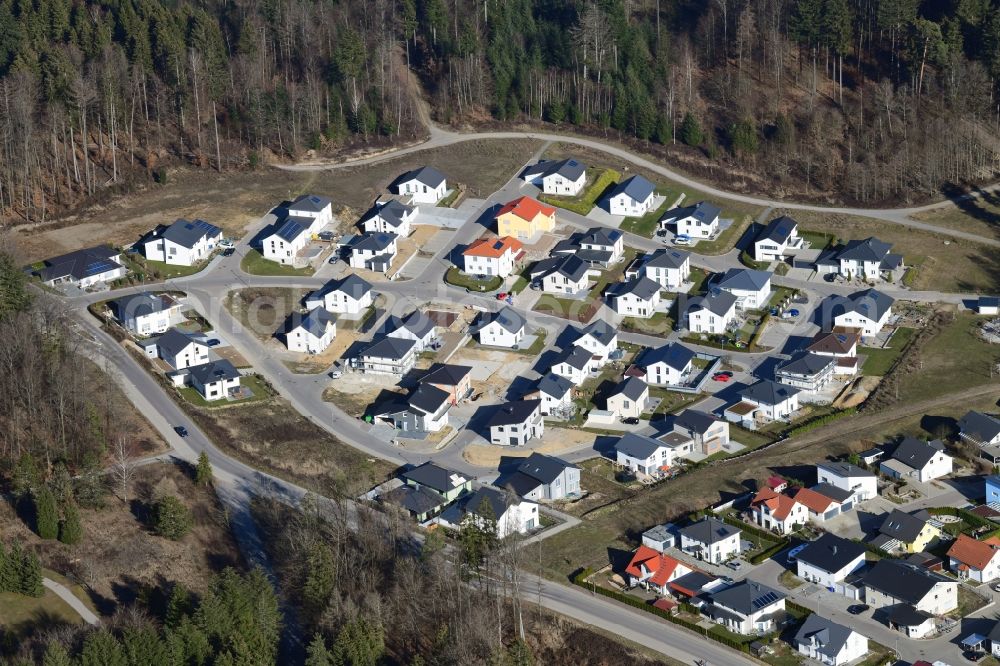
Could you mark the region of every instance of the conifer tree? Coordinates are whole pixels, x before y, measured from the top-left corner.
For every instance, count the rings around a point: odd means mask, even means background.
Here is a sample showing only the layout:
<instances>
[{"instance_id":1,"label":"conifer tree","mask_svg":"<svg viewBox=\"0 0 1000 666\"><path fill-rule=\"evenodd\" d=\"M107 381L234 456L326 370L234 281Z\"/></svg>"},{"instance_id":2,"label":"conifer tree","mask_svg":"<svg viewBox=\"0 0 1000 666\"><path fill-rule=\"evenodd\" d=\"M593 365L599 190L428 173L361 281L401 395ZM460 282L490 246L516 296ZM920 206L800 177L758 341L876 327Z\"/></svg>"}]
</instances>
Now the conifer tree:
<instances>
[{"instance_id":1,"label":"conifer tree","mask_svg":"<svg viewBox=\"0 0 1000 666\"><path fill-rule=\"evenodd\" d=\"M332 655L327 647L321 634L318 631L314 636L307 649L307 654L305 662L305 666L335 666Z\"/></svg>"},{"instance_id":2,"label":"conifer tree","mask_svg":"<svg viewBox=\"0 0 1000 666\"><path fill-rule=\"evenodd\" d=\"M206 452L202 451L199 456L195 472L195 481L200 485L208 485L212 482L213 474L212 467Z\"/></svg>"},{"instance_id":3,"label":"conifer tree","mask_svg":"<svg viewBox=\"0 0 1000 666\"><path fill-rule=\"evenodd\" d=\"M178 540L182 538L190 531L192 524L192 519L190 511L179 499L173 496L166 496L157 502L154 509L154 530L157 535L173 540Z\"/></svg>"},{"instance_id":4,"label":"conifer tree","mask_svg":"<svg viewBox=\"0 0 1000 666\"><path fill-rule=\"evenodd\" d=\"M20 562L18 568L19 590L23 595L37 598L43 596L44 592L43 579L41 565L37 556L32 552L23 550L19 553L20 557Z\"/></svg>"},{"instance_id":5,"label":"conifer tree","mask_svg":"<svg viewBox=\"0 0 1000 666\"><path fill-rule=\"evenodd\" d=\"M36 528L37 534L43 539L56 539L59 532L59 521L58 508L54 494L47 486L42 486L33 496Z\"/></svg>"},{"instance_id":6,"label":"conifer tree","mask_svg":"<svg viewBox=\"0 0 1000 666\"><path fill-rule=\"evenodd\" d=\"M128 666L122 646L115 636L106 629L99 629L88 634L84 640L78 661L80 666Z\"/></svg>"},{"instance_id":7,"label":"conifer tree","mask_svg":"<svg viewBox=\"0 0 1000 666\"><path fill-rule=\"evenodd\" d=\"M63 543L70 545L77 544L81 539L83 535L82 526L80 521L79 510L71 499L66 505L63 514L63 519L60 524L59 535L59 540Z\"/></svg>"},{"instance_id":8,"label":"conifer tree","mask_svg":"<svg viewBox=\"0 0 1000 666\"><path fill-rule=\"evenodd\" d=\"M56 641L52 641L46 647L42 661L42 666L72 666L72 660L66 648L60 643Z\"/></svg>"}]
</instances>

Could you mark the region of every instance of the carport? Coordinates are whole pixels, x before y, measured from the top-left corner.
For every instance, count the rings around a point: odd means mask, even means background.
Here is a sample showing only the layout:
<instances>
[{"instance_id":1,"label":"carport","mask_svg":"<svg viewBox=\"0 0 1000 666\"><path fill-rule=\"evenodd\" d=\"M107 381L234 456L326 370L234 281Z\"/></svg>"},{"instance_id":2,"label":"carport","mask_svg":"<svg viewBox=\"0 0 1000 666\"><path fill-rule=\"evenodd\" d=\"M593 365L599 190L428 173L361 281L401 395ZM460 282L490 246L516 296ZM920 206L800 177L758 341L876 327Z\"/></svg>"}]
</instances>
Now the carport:
<instances>
[{"instance_id":1,"label":"carport","mask_svg":"<svg viewBox=\"0 0 1000 666\"><path fill-rule=\"evenodd\" d=\"M973 633L961 641L961 646L968 650L976 652L983 650L982 644L987 640L987 637L981 634Z\"/></svg>"}]
</instances>

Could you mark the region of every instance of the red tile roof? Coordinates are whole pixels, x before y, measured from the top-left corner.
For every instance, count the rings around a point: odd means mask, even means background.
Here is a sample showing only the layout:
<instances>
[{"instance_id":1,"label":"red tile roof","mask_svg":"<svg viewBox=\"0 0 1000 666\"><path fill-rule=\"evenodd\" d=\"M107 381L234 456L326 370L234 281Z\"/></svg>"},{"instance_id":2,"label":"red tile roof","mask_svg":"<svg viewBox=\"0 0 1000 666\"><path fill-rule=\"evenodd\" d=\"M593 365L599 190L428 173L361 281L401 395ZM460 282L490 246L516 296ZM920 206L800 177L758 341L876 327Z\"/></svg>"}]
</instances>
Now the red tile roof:
<instances>
[{"instance_id":1,"label":"red tile roof","mask_svg":"<svg viewBox=\"0 0 1000 666\"><path fill-rule=\"evenodd\" d=\"M497 213L497 218L508 213L513 213L525 220L532 221L540 214L547 216L553 216L557 210L553 207L547 206L529 197L522 196L504 205Z\"/></svg>"},{"instance_id":2,"label":"red tile roof","mask_svg":"<svg viewBox=\"0 0 1000 666\"><path fill-rule=\"evenodd\" d=\"M502 238L486 239L480 239L471 244L463 253L463 255L488 257L497 258L509 251L516 255L522 251L524 245L519 241L512 237L507 236Z\"/></svg>"},{"instance_id":3,"label":"red tile roof","mask_svg":"<svg viewBox=\"0 0 1000 666\"><path fill-rule=\"evenodd\" d=\"M788 517L792 510L798 502L793 498L787 495L777 493L769 487L758 492L751 502L751 506L766 505L775 519L783 521Z\"/></svg>"},{"instance_id":4,"label":"red tile roof","mask_svg":"<svg viewBox=\"0 0 1000 666\"><path fill-rule=\"evenodd\" d=\"M678 566L686 566L679 561L669 556L660 553L642 544L634 554L632 559L624 571L635 578L642 578L645 574L643 567L647 570L653 572L648 580L659 587L666 584Z\"/></svg>"},{"instance_id":5,"label":"red tile roof","mask_svg":"<svg viewBox=\"0 0 1000 666\"><path fill-rule=\"evenodd\" d=\"M964 534L960 534L947 552L948 556L964 565L981 570L986 568L1000 548L1000 539L994 537L981 541L975 539Z\"/></svg>"},{"instance_id":6,"label":"red tile roof","mask_svg":"<svg viewBox=\"0 0 1000 666\"><path fill-rule=\"evenodd\" d=\"M815 513L821 514L826 512L834 502L834 500L808 488L800 488L794 496L795 500L808 508Z\"/></svg>"}]
</instances>

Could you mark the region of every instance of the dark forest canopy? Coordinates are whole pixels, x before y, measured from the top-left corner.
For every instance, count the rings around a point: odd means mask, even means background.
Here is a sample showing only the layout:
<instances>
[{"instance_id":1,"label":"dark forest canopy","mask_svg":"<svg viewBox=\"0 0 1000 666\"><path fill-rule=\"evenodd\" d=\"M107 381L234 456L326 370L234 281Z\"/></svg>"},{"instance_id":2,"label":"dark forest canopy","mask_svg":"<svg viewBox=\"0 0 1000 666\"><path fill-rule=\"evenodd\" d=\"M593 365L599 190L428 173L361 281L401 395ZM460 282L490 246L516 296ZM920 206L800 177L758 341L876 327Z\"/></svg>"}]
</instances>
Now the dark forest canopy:
<instances>
[{"instance_id":1,"label":"dark forest canopy","mask_svg":"<svg viewBox=\"0 0 1000 666\"><path fill-rule=\"evenodd\" d=\"M885 201L936 192L944 183L990 178L997 166L1000 109L996 97L1000 60L1000 2L996 0L680 0L341 0L337 2L282 0L189 3L148 0L0 0L0 215L37 220L107 188L154 176L167 158L223 169L254 167L265 160L294 158L310 148L330 153L347 145L389 141L420 132L407 66L419 76L438 121L454 123L537 120L616 131L624 137L666 145L694 168L717 163L762 189L864 201Z\"/></svg>"}]
</instances>

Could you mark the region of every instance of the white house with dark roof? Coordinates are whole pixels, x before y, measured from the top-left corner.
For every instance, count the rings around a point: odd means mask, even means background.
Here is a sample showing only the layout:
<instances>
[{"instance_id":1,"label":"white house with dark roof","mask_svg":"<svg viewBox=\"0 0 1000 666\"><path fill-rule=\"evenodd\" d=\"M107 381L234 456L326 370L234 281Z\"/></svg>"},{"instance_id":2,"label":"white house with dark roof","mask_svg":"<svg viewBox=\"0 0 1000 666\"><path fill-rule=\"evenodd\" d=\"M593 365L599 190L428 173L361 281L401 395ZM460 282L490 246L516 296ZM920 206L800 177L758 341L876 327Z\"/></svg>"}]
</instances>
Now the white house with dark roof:
<instances>
[{"instance_id":1,"label":"white house with dark roof","mask_svg":"<svg viewBox=\"0 0 1000 666\"><path fill-rule=\"evenodd\" d=\"M119 251L107 245L102 245L76 251L44 260L44 267L35 272L43 283L52 287L58 284L74 284L81 289L108 282L124 277L128 271L122 264L121 256Z\"/></svg>"},{"instance_id":2,"label":"white house with dark roof","mask_svg":"<svg viewBox=\"0 0 1000 666\"><path fill-rule=\"evenodd\" d=\"M956 609L958 605L957 592L959 582L932 571L924 567L893 559L882 559L875 563L863 579L866 593L866 602L876 609L902 604L932 615L942 615Z\"/></svg>"},{"instance_id":3,"label":"white house with dark roof","mask_svg":"<svg viewBox=\"0 0 1000 666\"><path fill-rule=\"evenodd\" d=\"M397 195L409 195L412 201L419 203L435 204L446 196L448 190L445 176L434 167L424 166L405 173L395 180L392 187Z\"/></svg>"},{"instance_id":4,"label":"white house with dark roof","mask_svg":"<svg viewBox=\"0 0 1000 666\"><path fill-rule=\"evenodd\" d=\"M207 258L215 248L221 235L221 228L201 220L190 221L179 219L167 227L159 227L143 238L140 242L145 257L149 260L163 262L169 265L192 266Z\"/></svg>"},{"instance_id":5,"label":"white house with dark roof","mask_svg":"<svg viewBox=\"0 0 1000 666\"><path fill-rule=\"evenodd\" d=\"M385 325L385 332L388 337L412 340L416 345L416 350L418 354L426 350L436 339L436 325L423 311L415 310L404 317L390 316Z\"/></svg>"},{"instance_id":6,"label":"white house with dark roof","mask_svg":"<svg viewBox=\"0 0 1000 666\"><path fill-rule=\"evenodd\" d=\"M288 216L293 217L304 218L314 220L309 226L310 234L318 233L324 227L333 223L332 208L332 202L329 198L312 194L303 194L295 199L288 207Z\"/></svg>"},{"instance_id":7,"label":"white house with dark roof","mask_svg":"<svg viewBox=\"0 0 1000 666\"><path fill-rule=\"evenodd\" d=\"M476 335L481 345L511 348L519 346L524 338L526 326L526 321L521 315L511 308L506 306L496 313L483 313L476 325L470 328L470 332Z\"/></svg>"},{"instance_id":8,"label":"white house with dark roof","mask_svg":"<svg viewBox=\"0 0 1000 666\"><path fill-rule=\"evenodd\" d=\"M706 455L710 455L722 450L729 442L729 423L710 414L692 409L686 409L675 417L672 426L674 432L689 437L692 441L695 449Z\"/></svg>"},{"instance_id":9,"label":"white house with dark roof","mask_svg":"<svg viewBox=\"0 0 1000 666\"><path fill-rule=\"evenodd\" d=\"M355 367L361 372L369 374L376 374L402 376L408 373L415 365L417 354L416 348L417 344L414 340L386 336L375 340L361 349L354 361Z\"/></svg>"},{"instance_id":10,"label":"white house with dark roof","mask_svg":"<svg viewBox=\"0 0 1000 666\"><path fill-rule=\"evenodd\" d=\"M826 666L845 666L850 663L860 661L869 651L868 638L849 627L835 622L816 613L811 613L796 631L793 641L799 654Z\"/></svg>"},{"instance_id":11,"label":"white house with dark roof","mask_svg":"<svg viewBox=\"0 0 1000 666\"><path fill-rule=\"evenodd\" d=\"M626 279L631 279L641 276L658 283L663 290L679 291L688 281L691 273L689 252L673 248L666 249L660 249L637 260L634 268L630 268L625 275Z\"/></svg>"},{"instance_id":12,"label":"white house with dark roof","mask_svg":"<svg viewBox=\"0 0 1000 666\"><path fill-rule=\"evenodd\" d=\"M836 330L817 333L805 350L810 353L835 358L834 372L835 376L852 376L857 374L859 367L859 359L857 353L857 348L861 338L860 334L854 329L843 328Z\"/></svg>"},{"instance_id":13,"label":"white house with dark roof","mask_svg":"<svg viewBox=\"0 0 1000 666\"><path fill-rule=\"evenodd\" d=\"M554 457L534 452L518 465L513 473L503 475L495 481L495 485L509 488L523 498L535 501L542 500L557 500L580 494L580 467Z\"/></svg>"},{"instance_id":14,"label":"white house with dark roof","mask_svg":"<svg viewBox=\"0 0 1000 666\"><path fill-rule=\"evenodd\" d=\"M718 232L721 209L716 205L703 201L690 206L676 208L666 212L659 222L659 227L664 230L673 225L678 236L687 236L694 239L710 238Z\"/></svg>"},{"instance_id":15,"label":"white house with dark roof","mask_svg":"<svg viewBox=\"0 0 1000 666\"><path fill-rule=\"evenodd\" d=\"M154 294L147 291L142 293L126 296L113 300L108 303L109 308L115 317L122 326L136 335L145 336L164 333L179 318L181 306L174 298L166 294Z\"/></svg>"},{"instance_id":16,"label":"white house with dark roof","mask_svg":"<svg viewBox=\"0 0 1000 666\"><path fill-rule=\"evenodd\" d=\"M593 322L580 331L573 343L592 353L594 362L591 366L596 369L602 367L609 359L612 353L618 349L618 330L601 319L595 319Z\"/></svg>"},{"instance_id":17,"label":"white house with dark roof","mask_svg":"<svg viewBox=\"0 0 1000 666\"><path fill-rule=\"evenodd\" d=\"M617 215L629 217L641 217L652 210L655 198L655 185L643 176L639 175L634 175L617 184L612 190L607 200L608 211L613 215Z\"/></svg>"},{"instance_id":18,"label":"white house with dark roof","mask_svg":"<svg viewBox=\"0 0 1000 666\"><path fill-rule=\"evenodd\" d=\"M807 544L805 548L796 555L796 573L800 578L824 587L832 587L844 581L847 576L861 568L865 563L865 548L859 543L826 532L819 538Z\"/></svg>"},{"instance_id":19,"label":"white house with dark roof","mask_svg":"<svg viewBox=\"0 0 1000 666\"><path fill-rule=\"evenodd\" d=\"M440 525L457 529L471 523L492 530L499 540L515 533L525 534L539 526L538 504L492 487L484 486L463 497L443 511L436 519Z\"/></svg>"},{"instance_id":20,"label":"white house with dark roof","mask_svg":"<svg viewBox=\"0 0 1000 666\"><path fill-rule=\"evenodd\" d=\"M656 476L674 466L675 462L674 449L657 439L633 433L627 433L620 438L614 447L617 464L633 472L650 476Z\"/></svg>"},{"instance_id":21,"label":"white house with dark roof","mask_svg":"<svg viewBox=\"0 0 1000 666\"><path fill-rule=\"evenodd\" d=\"M304 315L298 312L292 312L285 333L285 342L289 351L313 354L320 354L328 348L336 336L336 317L324 309L316 308Z\"/></svg>"},{"instance_id":22,"label":"white house with dark roof","mask_svg":"<svg viewBox=\"0 0 1000 666\"><path fill-rule=\"evenodd\" d=\"M648 319L656 313L660 303L660 284L643 276L626 282L620 282L612 284L606 289L605 296L613 310L618 314L624 317Z\"/></svg>"},{"instance_id":23,"label":"white house with dark roof","mask_svg":"<svg viewBox=\"0 0 1000 666\"><path fill-rule=\"evenodd\" d=\"M876 497L878 493L878 479L874 473L846 462L825 462L817 464L817 471L818 483L825 483L853 493L855 502L862 502Z\"/></svg>"},{"instance_id":24,"label":"white house with dark roof","mask_svg":"<svg viewBox=\"0 0 1000 666\"><path fill-rule=\"evenodd\" d=\"M803 242L798 233L798 226L795 220L787 216L782 216L770 221L753 242L753 260L760 262L767 262L785 259L787 250L802 248Z\"/></svg>"},{"instance_id":25,"label":"white house with dark roof","mask_svg":"<svg viewBox=\"0 0 1000 666\"><path fill-rule=\"evenodd\" d=\"M559 294L576 294L587 290L589 285L589 271L588 264L575 255L563 255L538 262L531 270L533 280L541 270L540 279L543 292Z\"/></svg>"},{"instance_id":26,"label":"white house with dark roof","mask_svg":"<svg viewBox=\"0 0 1000 666\"><path fill-rule=\"evenodd\" d=\"M569 196L578 196L586 185L586 165L574 159L564 159L562 160L543 160L525 169L522 175L524 181L538 187L546 194Z\"/></svg>"},{"instance_id":27,"label":"white house with dark roof","mask_svg":"<svg viewBox=\"0 0 1000 666\"><path fill-rule=\"evenodd\" d=\"M636 377L628 377L611 390L606 399L606 409L619 418L638 418L644 413L649 397L649 387L644 381Z\"/></svg>"},{"instance_id":28,"label":"white house with dark roof","mask_svg":"<svg viewBox=\"0 0 1000 666\"><path fill-rule=\"evenodd\" d=\"M521 446L526 444L533 439L542 437L544 433L544 421L542 417L540 400L519 400L505 403L496 407L487 424L489 431L490 443L498 445Z\"/></svg>"},{"instance_id":29,"label":"white house with dark roof","mask_svg":"<svg viewBox=\"0 0 1000 666\"><path fill-rule=\"evenodd\" d=\"M688 330L694 333L703 333L720 335L726 332L730 324L735 321L737 297L728 291L714 290L703 296L698 296L688 299L684 313L683 320Z\"/></svg>"},{"instance_id":30,"label":"white house with dark roof","mask_svg":"<svg viewBox=\"0 0 1000 666\"><path fill-rule=\"evenodd\" d=\"M725 412L726 418L732 422L742 423L746 427L754 428L757 421L772 421L789 419L791 415L799 409L799 397L800 389L782 384L769 380L761 380L739 391L743 401L727 408ZM745 413L739 408L743 405L750 406L750 411Z\"/></svg>"},{"instance_id":31,"label":"white house with dark roof","mask_svg":"<svg viewBox=\"0 0 1000 666\"><path fill-rule=\"evenodd\" d=\"M873 237L861 240L851 240L837 253L836 258L839 264L839 274L848 278L860 277L870 281L879 279L885 273L892 273L903 268L903 259L901 255L891 253L892 245Z\"/></svg>"},{"instance_id":32,"label":"white house with dark roof","mask_svg":"<svg viewBox=\"0 0 1000 666\"><path fill-rule=\"evenodd\" d=\"M147 355L164 360L168 365L176 370L181 370L209 362L208 347L203 340L194 337L175 328L171 328L158 338L149 341L146 347Z\"/></svg>"},{"instance_id":33,"label":"white house with dark roof","mask_svg":"<svg viewBox=\"0 0 1000 666\"><path fill-rule=\"evenodd\" d=\"M541 401L541 411L543 416L553 416L567 413L573 408L573 390L575 386L572 381L553 372L549 372L540 378L534 390L528 393L525 397L531 399L537 399Z\"/></svg>"},{"instance_id":34,"label":"white house with dark roof","mask_svg":"<svg viewBox=\"0 0 1000 666\"><path fill-rule=\"evenodd\" d=\"M713 564L720 564L733 557L738 556L741 551L740 538L742 533L739 528L729 525L715 518L709 517L680 529L681 545L681 550L699 560L706 561Z\"/></svg>"},{"instance_id":35,"label":"white house with dark roof","mask_svg":"<svg viewBox=\"0 0 1000 666\"><path fill-rule=\"evenodd\" d=\"M402 238L409 236L412 230L412 224L419 210L417 206L409 206L395 199L378 199L361 219L359 223L364 232L373 233L392 233Z\"/></svg>"},{"instance_id":36,"label":"white house with dark roof","mask_svg":"<svg viewBox=\"0 0 1000 666\"><path fill-rule=\"evenodd\" d=\"M961 438L980 447L994 446L1000 446L1000 419L978 411L969 411L958 421L959 433Z\"/></svg>"},{"instance_id":37,"label":"white house with dark roof","mask_svg":"<svg viewBox=\"0 0 1000 666\"><path fill-rule=\"evenodd\" d=\"M644 380L651 385L659 386L682 385L692 371L695 353L680 343L673 342L656 348L650 348L643 351L639 357L636 366L644 371Z\"/></svg>"},{"instance_id":38,"label":"white house with dark roof","mask_svg":"<svg viewBox=\"0 0 1000 666\"><path fill-rule=\"evenodd\" d=\"M576 386L582 385L590 375L592 359L592 354L581 346L571 345L563 350L556 358L550 371L569 380Z\"/></svg>"},{"instance_id":39,"label":"white house with dark roof","mask_svg":"<svg viewBox=\"0 0 1000 666\"><path fill-rule=\"evenodd\" d=\"M821 391L833 381L836 364L836 358L805 352L798 352L789 359L781 362L775 367L775 377L778 382L814 393Z\"/></svg>"},{"instance_id":40,"label":"white house with dark roof","mask_svg":"<svg viewBox=\"0 0 1000 666\"><path fill-rule=\"evenodd\" d=\"M761 583L745 580L731 586L723 588L711 594L712 603L702 609L703 613L719 624L736 633L747 635L761 634L771 632L786 620L785 603L785 594Z\"/></svg>"},{"instance_id":41,"label":"white house with dark roof","mask_svg":"<svg viewBox=\"0 0 1000 666\"><path fill-rule=\"evenodd\" d=\"M858 329L863 337L872 337L878 334L888 321L892 313L892 307L895 301L892 297L874 289L868 289L845 296L832 296L824 302L822 311L825 326L844 327Z\"/></svg>"},{"instance_id":42,"label":"white house with dark roof","mask_svg":"<svg viewBox=\"0 0 1000 666\"><path fill-rule=\"evenodd\" d=\"M760 309L766 306L771 294L771 272L734 268L710 281L713 287L730 293L737 298L736 305L738 310L755 309Z\"/></svg>"},{"instance_id":43,"label":"white house with dark roof","mask_svg":"<svg viewBox=\"0 0 1000 666\"><path fill-rule=\"evenodd\" d=\"M929 442L906 436L897 446L891 455L881 461L879 469L883 473L893 478L911 478L921 482L926 482L949 475L953 470L953 458L945 453L943 443L937 440Z\"/></svg>"},{"instance_id":44,"label":"white house with dark roof","mask_svg":"<svg viewBox=\"0 0 1000 666\"><path fill-rule=\"evenodd\" d=\"M220 359L215 361L189 367L187 373L191 386L196 389L207 402L225 398L240 387L241 375L228 359Z\"/></svg>"},{"instance_id":45,"label":"white house with dark roof","mask_svg":"<svg viewBox=\"0 0 1000 666\"><path fill-rule=\"evenodd\" d=\"M552 256L562 256L573 255L578 257L589 265L607 268L621 260L624 252L624 237L621 231L605 227L593 227L584 232L573 233L569 238L559 241L551 250Z\"/></svg>"},{"instance_id":46,"label":"white house with dark roof","mask_svg":"<svg viewBox=\"0 0 1000 666\"><path fill-rule=\"evenodd\" d=\"M354 237L349 247L349 265L354 268L361 268L382 273L387 273L398 251L397 244L398 236L394 233L366 233Z\"/></svg>"},{"instance_id":47,"label":"white house with dark roof","mask_svg":"<svg viewBox=\"0 0 1000 666\"><path fill-rule=\"evenodd\" d=\"M263 238L261 247L264 258L286 265L295 265L300 252L306 248L312 237L313 233L318 232L319 226L315 217L303 217L290 215L275 223L273 232Z\"/></svg>"},{"instance_id":48,"label":"white house with dark roof","mask_svg":"<svg viewBox=\"0 0 1000 666\"><path fill-rule=\"evenodd\" d=\"M421 383L404 399L394 399L373 409L372 415L389 423L404 436L409 433L427 433L441 431L448 423L448 417L452 403L448 392L430 384Z\"/></svg>"},{"instance_id":49,"label":"white house with dark roof","mask_svg":"<svg viewBox=\"0 0 1000 666\"><path fill-rule=\"evenodd\" d=\"M976 301L975 309L978 315L996 316L1000 313L1000 297L994 296L981 296Z\"/></svg>"},{"instance_id":50,"label":"white house with dark roof","mask_svg":"<svg viewBox=\"0 0 1000 666\"><path fill-rule=\"evenodd\" d=\"M304 302L307 309L322 307L329 312L351 316L361 314L374 304L374 293L371 283L352 273L342 279L330 283L322 289L307 296Z\"/></svg>"}]
</instances>

